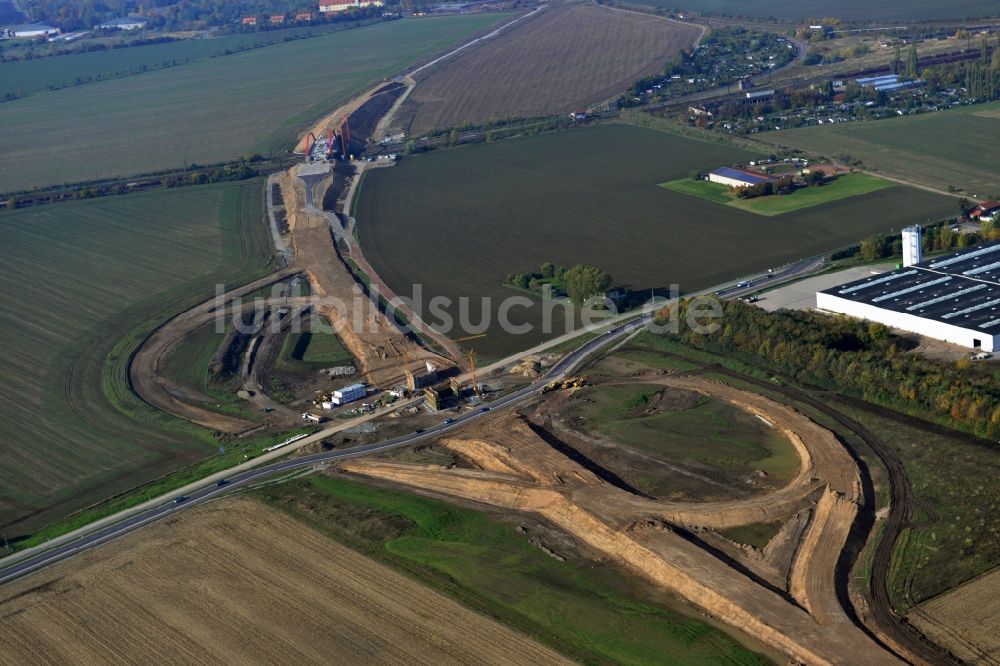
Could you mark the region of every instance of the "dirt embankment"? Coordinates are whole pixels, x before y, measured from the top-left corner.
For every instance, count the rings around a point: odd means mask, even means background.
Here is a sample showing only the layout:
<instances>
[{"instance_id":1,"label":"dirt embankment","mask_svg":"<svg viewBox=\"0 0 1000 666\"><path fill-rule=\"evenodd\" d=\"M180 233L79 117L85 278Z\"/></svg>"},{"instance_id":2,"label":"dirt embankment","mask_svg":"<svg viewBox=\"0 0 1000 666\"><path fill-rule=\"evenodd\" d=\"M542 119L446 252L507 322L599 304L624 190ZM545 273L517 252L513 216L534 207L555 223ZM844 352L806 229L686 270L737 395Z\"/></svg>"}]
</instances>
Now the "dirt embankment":
<instances>
[{"instance_id":1,"label":"dirt embankment","mask_svg":"<svg viewBox=\"0 0 1000 666\"><path fill-rule=\"evenodd\" d=\"M7 664L72 663L327 663L332 659L344 663L393 664L569 664L566 659L525 636L467 608L255 501L233 499L194 510L180 519L164 521L5 588L0 595L0 660Z\"/></svg>"},{"instance_id":2,"label":"dirt embankment","mask_svg":"<svg viewBox=\"0 0 1000 666\"><path fill-rule=\"evenodd\" d=\"M676 510L683 523L692 517L710 522L709 513L723 512L715 522L727 524L726 511L742 516L737 522L755 514L734 503L708 510L695 504L663 510L664 503L635 496L607 482L550 447L517 415L500 416L465 436L444 438L437 443L468 461L475 469L365 460L343 463L344 471L399 483L428 492L540 515L605 556L619 562L659 586L669 589L734 627L756 637L800 661L811 664L887 664L899 662L855 624L836 596L835 573L837 559L858 506L830 486L854 489L850 472L828 468L828 463L840 459L834 451L822 451L823 446L841 447L832 435L813 441L816 430L804 428L803 416L765 398L699 379L687 384L742 403L802 440L803 469L820 476L815 481L828 489L821 495L809 530L798 552L790 590L783 590L754 577L750 569L707 548L694 536L677 531L664 516ZM816 486L797 484L798 510L803 510ZM760 502L757 497L743 502Z\"/></svg>"},{"instance_id":3,"label":"dirt embankment","mask_svg":"<svg viewBox=\"0 0 1000 666\"><path fill-rule=\"evenodd\" d=\"M421 348L381 311L377 302L367 295L351 274L335 247L329 222L322 214L305 211L305 184L287 172L278 179L286 205L291 243L295 252L294 266L306 274L313 292L319 298L315 310L330 321L340 339L355 358L362 376L373 384L383 385L393 378L402 380L402 361L404 353L414 359L429 358L443 366L445 361Z\"/></svg>"},{"instance_id":4,"label":"dirt embankment","mask_svg":"<svg viewBox=\"0 0 1000 666\"><path fill-rule=\"evenodd\" d=\"M821 624L826 624L840 609L838 604L831 608L829 603L837 601L836 591L833 587L838 560L858 511L858 505L846 499L828 486L817 503L812 520L796 554L789 579L789 593Z\"/></svg>"},{"instance_id":5,"label":"dirt embankment","mask_svg":"<svg viewBox=\"0 0 1000 666\"><path fill-rule=\"evenodd\" d=\"M129 366L129 380L134 391L146 402L154 407L212 430L228 433L238 433L255 427L259 424L213 411L207 406L213 402L208 397L197 394L170 381L161 374L161 367L164 360L186 336L201 326L210 324L219 314L220 303L223 309L233 300L295 275L298 271L293 268L288 268L228 292L222 296L208 300L168 321L145 340L136 352Z\"/></svg>"}]
</instances>

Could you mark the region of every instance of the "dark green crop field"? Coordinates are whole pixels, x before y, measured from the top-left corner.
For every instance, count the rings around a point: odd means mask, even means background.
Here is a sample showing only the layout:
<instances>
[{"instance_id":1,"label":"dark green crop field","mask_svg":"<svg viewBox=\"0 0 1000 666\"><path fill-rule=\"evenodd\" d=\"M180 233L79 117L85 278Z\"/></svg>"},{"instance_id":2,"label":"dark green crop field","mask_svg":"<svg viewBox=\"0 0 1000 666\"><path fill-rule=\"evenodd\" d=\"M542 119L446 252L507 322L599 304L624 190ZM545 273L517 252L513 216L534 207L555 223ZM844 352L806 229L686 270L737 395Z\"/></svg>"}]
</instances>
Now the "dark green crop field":
<instances>
[{"instance_id":1,"label":"dark green crop field","mask_svg":"<svg viewBox=\"0 0 1000 666\"><path fill-rule=\"evenodd\" d=\"M744 275L855 243L868 235L953 215L958 208L951 198L905 187L895 186L768 218L659 187L658 183L681 178L694 169L707 169L757 157L735 148L627 126L611 125L445 150L403 159L396 167L369 172L359 195L358 226L361 242L371 263L397 294L410 295L412 284L423 284L422 302L426 306L432 297L469 298L468 323L484 324L482 296L491 298L485 336L472 343L484 357L498 358L543 340L541 305L511 307L509 321L535 325L530 332L506 335L497 324L501 300L526 294L502 286L509 273L535 271L545 261L568 266L581 262L598 266L612 274L615 284L639 291L664 290L676 283L684 294L724 283ZM473 325L451 333L455 339L481 332ZM425 317L432 325L442 321L432 310ZM444 310L459 322L459 307Z\"/></svg>"},{"instance_id":2,"label":"dark green crop field","mask_svg":"<svg viewBox=\"0 0 1000 666\"><path fill-rule=\"evenodd\" d=\"M45 57L0 63L0 100L9 96L22 97L45 90L62 88L105 79L116 78L162 68L180 66L205 58L229 55L241 51L278 44L294 39L301 39L346 29L344 24L298 27L282 30L266 31L204 39L188 39L156 44L78 53L54 57Z\"/></svg>"},{"instance_id":3,"label":"dark green crop field","mask_svg":"<svg viewBox=\"0 0 1000 666\"><path fill-rule=\"evenodd\" d=\"M951 0L945 3L938 0L888 0L880 2L867 2L863 0L843 0L834 4L820 0L799 0L793 3L782 0L636 0L637 3L677 10L695 11L704 14L713 14L759 18L771 18L784 21L800 21L804 19L837 18L843 21L872 22L887 22L891 25L902 25L901 22L992 17L1000 15L1000 9L995 3L988 0Z\"/></svg>"},{"instance_id":4,"label":"dark green crop field","mask_svg":"<svg viewBox=\"0 0 1000 666\"><path fill-rule=\"evenodd\" d=\"M34 186L112 177L233 159L253 149L265 154L290 147L298 132L366 86L499 21L507 15L482 14L401 20L237 53L128 77L37 94L0 105L0 193Z\"/></svg>"},{"instance_id":5,"label":"dark green crop field","mask_svg":"<svg viewBox=\"0 0 1000 666\"><path fill-rule=\"evenodd\" d=\"M1000 143L987 139L1000 134L1000 101L944 111L873 121L820 126L760 134L758 139L772 144L796 148L818 155L832 157L847 155L862 160L866 168L944 191L949 185L983 197L990 197L1000 193Z\"/></svg>"},{"instance_id":6,"label":"dark green crop field","mask_svg":"<svg viewBox=\"0 0 1000 666\"><path fill-rule=\"evenodd\" d=\"M212 296L217 281L233 285L265 272L271 254L266 227L261 223L261 180L89 200L0 213L4 248L0 262L5 287L0 298L0 338L4 352L0 359L0 420L3 424L0 452L0 529L11 539L87 505L164 474L183 465L214 454L218 445L207 432L159 413L138 400L127 387L126 368L128 357L147 332L172 314Z\"/></svg>"}]
</instances>

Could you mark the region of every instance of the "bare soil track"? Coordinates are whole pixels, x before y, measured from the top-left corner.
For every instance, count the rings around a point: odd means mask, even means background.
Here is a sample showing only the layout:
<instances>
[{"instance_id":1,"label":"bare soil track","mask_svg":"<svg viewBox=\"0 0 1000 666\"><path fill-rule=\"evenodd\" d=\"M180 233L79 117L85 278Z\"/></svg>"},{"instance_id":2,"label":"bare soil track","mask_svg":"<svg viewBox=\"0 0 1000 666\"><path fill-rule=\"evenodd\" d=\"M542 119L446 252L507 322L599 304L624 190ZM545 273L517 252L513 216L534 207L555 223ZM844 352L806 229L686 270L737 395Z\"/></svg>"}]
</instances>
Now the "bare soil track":
<instances>
[{"instance_id":1,"label":"bare soil track","mask_svg":"<svg viewBox=\"0 0 1000 666\"><path fill-rule=\"evenodd\" d=\"M437 443L468 462L472 469L382 461L353 461L342 464L345 471L402 484L426 492L537 514L605 556L624 564L638 575L681 596L730 625L748 633L801 662L813 664L898 663L900 657L871 635L840 591L845 549L852 563L850 537L865 498L857 465L835 436L796 411L763 397L698 377L660 377L663 384L716 396L770 421L794 443L802 461L798 476L770 496L709 503L665 502L632 494L566 455L518 415L502 415L459 435L442 439ZM698 535L707 527L727 527L798 515L803 508L811 513L794 558L788 557L784 580L777 585L754 572L760 568L737 552L723 552Z\"/></svg>"},{"instance_id":2,"label":"bare soil track","mask_svg":"<svg viewBox=\"0 0 1000 666\"><path fill-rule=\"evenodd\" d=\"M753 378L717 365L704 363L701 370L723 375L784 395L789 399L807 405L828 416L860 437L879 458L887 470L890 484L890 505L882 536L877 545L873 559L867 599L874 625L879 630L880 638L904 651L917 660L935 664L955 664L962 663L956 657L930 640L920 631L893 610L887 586L893 551L903 529L912 525L917 514L922 510L929 516L929 520L936 520L936 513L922 505L914 498L901 461L893 449L867 428L823 402L800 390ZM909 418L860 401L837 396L864 409L890 415L894 418ZM865 532L873 525L873 516L858 527ZM664 353L669 356L691 363L692 359ZM848 593L845 587L839 591L841 598L846 599ZM920 427L935 427L921 421Z\"/></svg>"}]
</instances>

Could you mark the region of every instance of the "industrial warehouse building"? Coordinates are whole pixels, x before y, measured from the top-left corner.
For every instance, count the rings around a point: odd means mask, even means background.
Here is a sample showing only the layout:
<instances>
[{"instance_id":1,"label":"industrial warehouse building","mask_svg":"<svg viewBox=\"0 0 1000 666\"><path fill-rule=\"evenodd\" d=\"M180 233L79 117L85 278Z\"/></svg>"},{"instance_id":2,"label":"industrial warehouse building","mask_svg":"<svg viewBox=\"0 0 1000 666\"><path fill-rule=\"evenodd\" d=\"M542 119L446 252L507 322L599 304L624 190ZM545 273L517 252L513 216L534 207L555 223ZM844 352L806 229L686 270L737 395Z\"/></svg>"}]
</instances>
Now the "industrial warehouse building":
<instances>
[{"instance_id":1,"label":"industrial warehouse building","mask_svg":"<svg viewBox=\"0 0 1000 666\"><path fill-rule=\"evenodd\" d=\"M840 313L884 324L890 327L988 352L1000 350L1000 242L995 242L924 261L919 261L890 272L841 285L816 293L817 309ZM904 235L904 246L913 241Z\"/></svg>"},{"instance_id":2,"label":"industrial warehouse building","mask_svg":"<svg viewBox=\"0 0 1000 666\"><path fill-rule=\"evenodd\" d=\"M772 181L772 179L766 175L745 170L727 167L720 167L709 173L708 181L718 183L732 187L741 188Z\"/></svg>"}]
</instances>

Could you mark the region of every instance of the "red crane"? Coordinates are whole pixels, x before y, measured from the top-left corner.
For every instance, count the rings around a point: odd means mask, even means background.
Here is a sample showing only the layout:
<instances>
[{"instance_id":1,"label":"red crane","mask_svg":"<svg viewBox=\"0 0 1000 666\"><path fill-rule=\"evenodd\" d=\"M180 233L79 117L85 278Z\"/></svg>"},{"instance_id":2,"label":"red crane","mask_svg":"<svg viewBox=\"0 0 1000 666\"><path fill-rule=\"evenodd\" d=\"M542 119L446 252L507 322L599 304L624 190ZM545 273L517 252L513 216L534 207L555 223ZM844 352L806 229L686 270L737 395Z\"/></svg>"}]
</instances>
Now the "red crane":
<instances>
[{"instance_id":1,"label":"red crane","mask_svg":"<svg viewBox=\"0 0 1000 666\"><path fill-rule=\"evenodd\" d=\"M306 139L305 152L306 157L308 162L311 156L311 147L316 143L316 138L314 134L310 131L307 135Z\"/></svg>"},{"instance_id":2,"label":"red crane","mask_svg":"<svg viewBox=\"0 0 1000 666\"><path fill-rule=\"evenodd\" d=\"M345 160L348 159L348 151L350 147L351 141L349 123L349 116L346 116L342 128L342 139L343 155Z\"/></svg>"}]
</instances>

